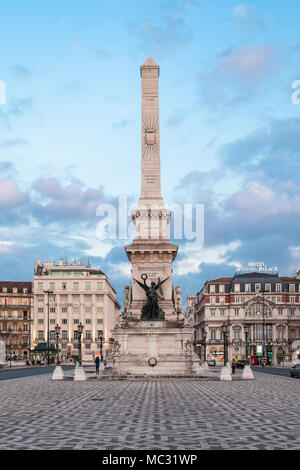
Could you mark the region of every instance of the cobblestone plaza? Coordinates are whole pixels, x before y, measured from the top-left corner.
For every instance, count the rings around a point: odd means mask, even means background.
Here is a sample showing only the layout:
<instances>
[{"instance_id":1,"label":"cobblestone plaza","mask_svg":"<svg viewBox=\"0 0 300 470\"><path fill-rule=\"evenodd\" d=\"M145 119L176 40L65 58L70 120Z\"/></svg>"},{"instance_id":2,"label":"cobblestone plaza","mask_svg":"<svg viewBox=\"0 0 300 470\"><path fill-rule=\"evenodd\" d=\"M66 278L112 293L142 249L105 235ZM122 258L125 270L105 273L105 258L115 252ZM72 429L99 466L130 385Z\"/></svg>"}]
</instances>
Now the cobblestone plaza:
<instances>
[{"instance_id":1,"label":"cobblestone plaza","mask_svg":"<svg viewBox=\"0 0 300 470\"><path fill-rule=\"evenodd\" d=\"M1 381L0 449L82 449L123 450L141 449L152 450L251 449L300 449L300 381L286 377L256 373L255 380L245 381L219 382L200 379L121 380L90 381L86 382L52 381L50 374L40 376Z\"/></svg>"}]
</instances>

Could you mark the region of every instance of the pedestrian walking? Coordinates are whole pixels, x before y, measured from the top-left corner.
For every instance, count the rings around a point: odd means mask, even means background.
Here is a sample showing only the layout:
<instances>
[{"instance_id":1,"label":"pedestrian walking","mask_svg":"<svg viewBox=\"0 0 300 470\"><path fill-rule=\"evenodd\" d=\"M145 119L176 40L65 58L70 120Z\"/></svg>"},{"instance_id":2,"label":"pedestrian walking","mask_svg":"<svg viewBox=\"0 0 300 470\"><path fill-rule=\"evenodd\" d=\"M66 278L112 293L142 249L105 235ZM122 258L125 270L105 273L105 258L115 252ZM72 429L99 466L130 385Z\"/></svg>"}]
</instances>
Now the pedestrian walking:
<instances>
[{"instance_id":1,"label":"pedestrian walking","mask_svg":"<svg viewBox=\"0 0 300 470\"><path fill-rule=\"evenodd\" d=\"M100 375L99 374L100 360L98 356L97 356L95 360L96 371L96 375Z\"/></svg>"},{"instance_id":2,"label":"pedestrian walking","mask_svg":"<svg viewBox=\"0 0 300 470\"><path fill-rule=\"evenodd\" d=\"M235 359L232 359L232 373L235 374L235 367L236 369Z\"/></svg>"}]
</instances>

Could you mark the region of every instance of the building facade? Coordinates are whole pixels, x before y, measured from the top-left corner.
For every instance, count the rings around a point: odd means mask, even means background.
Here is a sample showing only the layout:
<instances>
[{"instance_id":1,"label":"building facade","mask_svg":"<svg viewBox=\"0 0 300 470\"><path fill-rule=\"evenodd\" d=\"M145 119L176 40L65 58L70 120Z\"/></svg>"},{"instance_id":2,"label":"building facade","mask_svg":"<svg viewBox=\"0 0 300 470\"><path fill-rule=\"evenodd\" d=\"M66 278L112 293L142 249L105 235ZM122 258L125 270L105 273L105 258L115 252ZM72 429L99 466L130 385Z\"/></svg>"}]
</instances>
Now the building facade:
<instances>
[{"instance_id":1,"label":"building facade","mask_svg":"<svg viewBox=\"0 0 300 470\"><path fill-rule=\"evenodd\" d=\"M227 360L248 358L252 364L263 362L276 365L284 361L300 362L300 270L295 277L280 277L276 274L251 273L245 274L238 274L231 278L221 278L207 281L201 290L196 296L194 309L195 349L202 361L213 359L221 365L224 361L224 352Z\"/></svg>"},{"instance_id":2,"label":"building facade","mask_svg":"<svg viewBox=\"0 0 300 470\"><path fill-rule=\"evenodd\" d=\"M5 342L7 359L29 359L30 355L30 349L32 322L32 307L33 299L31 282L22 282L0 281L0 339Z\"/></svg>"},{"instance_id":3,"label":"building facade","mask_svg":"<svg viewBox=\"0 0 300 470\"><path fill-rule=\"evenodd\" d=\"M36 261L34 269L34 277L33 288L34 298L32 347L34 348L40 343L47 342L48 329L50 333L50 341L55 347L56 343L55 327L57 324L60 328L59 344L60 358L64 361L73 358L78 358L78 324L84 325L81 342L82 356L82 361L92 361L96 355L100 355L101 339L105 358L105 351L111 347L111 332L120 313L120 305L116 299L116 292L103 272L90 266L90 263L83 264L78 262L69 264L61 258L58 265L53 262L44 262Z\"/></svg>"}]
</instances>

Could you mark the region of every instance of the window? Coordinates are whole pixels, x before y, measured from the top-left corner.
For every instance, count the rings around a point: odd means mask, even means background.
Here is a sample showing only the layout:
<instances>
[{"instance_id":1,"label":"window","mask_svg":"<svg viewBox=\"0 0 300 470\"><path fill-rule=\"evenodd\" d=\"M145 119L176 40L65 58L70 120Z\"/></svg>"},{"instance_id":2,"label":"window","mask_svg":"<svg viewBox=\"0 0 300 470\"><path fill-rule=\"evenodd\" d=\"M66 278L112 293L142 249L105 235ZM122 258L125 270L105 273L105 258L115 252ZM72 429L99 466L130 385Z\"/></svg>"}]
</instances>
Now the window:
<instances>
[{"instance_id":1,"label":"window","mask_svg":"<svg viewBox=\"0 0 300 470\"><path fill-rule=\"evenodd\" d=\"M85 344L85 349L91 349L91 345L89 344Z\"/></svg>"},{"instance_id":2,"label":"window","mask_svg":"<svg viewBox=\"0 0 300 470\"><path fill-rule=\"evenodd\" d=\"M239 309L234 309L234 314L235 316L239 316Z\"/></svg>"},{"instance_id":3,"label":"window","mask_svg":"<svg viewBox=\"0 0 300 470\"><path fill-rule=\"evenodd\" d=\"M219 288L219 293L225 293L225 286L224 285L220 285Z\"/></svg>"},{"instance_id":4,"label":"window","mask_svg":"<svg viewBox=\"0 0 300 470\"><path fill-rule=\"evenodd\" d=\"M290 303L295 303L295 297L293 296L291 297L290 298Z\"/></svg>"},{"instance_id":5,"label":"window","mask_svg":"<svg viewBox=\"0 0 300 470\"><path fill-rule=\"evenodd\" d=\"M245 283L245 292L251 292L251 284L247 283L246 285Z\"/></svg>"},{"instance_id":6,"label":"window","mask_svg":"<svg viewBox=\"0 0 300 470\"><path fill-rule=\"evenodd\" d=\"M268 341L272 341L272 325L266 325L266 340Z\"/></svg>"},{"instance_id":7,"label":"window","mask_svg":"<svg viewBox=\"0 0 300 470\"><path fill-rule=\"evenodd\" d=\"M281 284L276 284L276 292L278 292L278 293L282 291L282 287Z\"/></svg>"},{"instance_id":8,"label":"window","mask_svg":"<svg viewBox=\"0 0 300 470\"><path fill-rule=\"evenodd\" d=\"M42 331L38 331L38 339L40 340L44 339L44 332Z\"/></svg>"},{"instance_id":9,"label":"window","mask_svg":"<svg viewBox=\"0 0 300 470\"><path fill-rule=\"evenodd\" d=\"M62 339L68 339L67 332L68 331L64 330L62 332Z\"/></svg>"},{"instance_id":10,"label":"window","mask_svg":"<svg viewBox=\"0 0 300 470\"><path fill-rule=\"evenodd\" d=\"M74 324L79 324L79 319L74 319Z\"/></svg>"},{"instance_id":11,"label":"window","mask_svg":"<svg viewBox=\"0 0 300 470\"><path fill-rule=\"evenodd\" d=\"M23 331L28 331L28 325L29 324L25 323L23 325Z\"/></svg>"},{"instance_id":12,"label":"window","mask_svg":"<svg viewBox=\"0 0 300 470\"><path fill-rule=\"evenodd\" d=\"M44 320L42 319L38 319L38 324L43 324L44 322Z\"/></svg>"},{"instance_id":13,"label":"window","mask_svg":"<svg viewBox=\"0 0 300 470\"><path fill-rule=\"evenodd\" d=\"M97 334L97 338L98 340L102 337L103 339L103 330L98 330Z\"/></svg>"},{"instance_id":14,"label":"window","mask_svg":"<svg viewBox=\"0 0 300 470\"><path fill-rule=\"evenodd\" d=\"M235 328L234 331L234 340L240 340L240 335L241 331L240 328Z\"/></svg>"},{"instance_id":15,"label":"window","mask_svg":"<svg viewBox=\"0 0 300 470\"><path fill-rule=\"evenodd\" d=\"M282 302L282 297L277 296L276 300L278 304L279 303Z\"/></svg>"},{"instance_id":16,"label":"window","mask_svg":"<svg viewBox=\"0 0 300 470\"><path fill-rule=\"evenodd\" d=\"M211 312L211 317L215 317L215 309L212 309Z\"/></svg>"},{"instance_id":17,"label":"window","mask_svg":"<svg viewBox=\"0 0 300 470\"><path fill-rule=\"evenodd\" d=\"M73 282L73 290L79 290L79 282Z\"/></svg>"},{"instance_id":18,"label":"window","mask_svg":"<svg viewBox=\"0 0 300 470\"><path fill-rule=\"evenodd\" d=\"M215 293L215 285L210 285L209 288L209 292L211 293Z\"/></svg>"},{"instance_id":19,"label":"window","mask_svg":"<svg viewBox=\"0 0 300 470\"><path fill-rule=\"evenodd\" d=\"M67 319L62 319L62 324L67 324Z\"/></svg>"},{"instance_id":20,"label":"window","mask_svg":"<svg viewBox=\"0 0 300 470\"><path fill-rule=\"evenodd\" d=\"M55 319L50 319L50 324L52 325L56 323Z\"/></svg>"},{"instance_id":21,"label":"window","mask_svg":"<svg viewBox=\"0 0 300 470\"><path fill-rule=\"evenodd\" d=\"M86 340L91 340L91 331L90 330L86 330Z\"/></svg>"},{"instance_id":22,"label":"window","mask_svg":"<svg viewBox=\"0 0 300 470\"><path fill-rule=\"evenodd\" d=\"M91 282L85 282L85 290L91 290Z\"/></svg>"},{"instance_id":23,"label":"window","mask_svg":"<svg viewBox=\"0 0 300 470\"><path fill-rule=\"evenodd\" d=\"M43 312L43 308L41 307L38 308L38 313L42 313Z\"/></svg>"},{"instance_id":24,"label":"window","mask_svg":"<svg viewBox=\"0 0 300 470\"><path fill-rule=\"evenodd\" d=\"M223 316L224 316L225 312L225 309L220 309L220 315Z\"/></svg>"},{"instance_id":25,"label":"window","mask_svg":"<svg viewBox=\"0 0 300 470\"><path fill-rule=\"evenodd\" d=\"M225 304L225 297L220 297L220 304Z\"/></svg>"},{"instance_id":26,"label":"window","mask_svg":"<svg viewBox=\"0 0 300 470\"><path fill-rule=\"evenodd\" d=\"M103 307L97 307L97 313L102 313L103 311Z\"/></svg>"},{"instance_id":27,"label":"window","mask_svg":"<svg viewBox=\"0 0 300 470\"><path fill-rule=\"evenodd\" d=\"M51 302L55 302L55 295L50 295L49 298L50 303Z\"/></svg>"},{"instance_id":28,"label":"window","mask_svg":"<svg viewBox=\"0 0 300 470\"><path fill-rule=\"evenodd\" d=\"M259 292L261 289L261 284L260 283L256 283L255 286L255 292Z\"/></svg>"},{"instance_id":29,"label":"window","mask_svg":"<svg viewBox=\"0 0 300 470\"><path fill-rule=\"evenodd\" d=\"M28 289L27 288L23 288L23 293L26 294L28 293Z\"/></svg>"},{"instance_id":30,"label":"window","mask_svg":"<svg viewBox=\"0 0 300 470\"><path fill-rule=\"evenodd\" d=\"M68 299L68 296L66 295L62 295L60 299L61 301L61 303L67 303Z\"/></svg>"},{"instance_id":31,"label":"window","mask_svg":"<svg viewBox=\"0 0 300 470\"><path fill-rule=\"evenodd\" d=\"M98 290L102 290L103 288L103 282L97 282L97 288Z\"/></svg>"},{"instance_id":32,"label":"window","mask_svg":"<svg viewBox=\"0 0 300 470\"><path fill-rule=\"evenodd\" d=\"M234 292L240 292L240 284L234 284Z\"/></svg>"},{"instance_id":33,"label":"window","mask_svg":"<svg viewBox=\"0 0 300 470\"><path fill-rule=\"evenodd\" d=\"M290 315L293 316L295 315L295 310L296 309L292 308L290 310Z\"/></svg>"},{"instance_id":34,"label":"window","mask_svg":"<svg viewBox=\"0 0 300 470\"><path fill-rule=\"evenodd\" d=\"M79 307L75 307L73 308L74 314L78 314L80 310Z\"/></svg>"},{"instance_id":35,"label":"window","mask_svg":"<svg viewBox=\"0 0 300 470\"><path fill-rule=\"evenodd\" d=\"M67 310L69 310L65 307L62 308L62 313L67 313Z\"/></svg>"},{"instance_id":36,"label":"window","mask_svg":"<svg viewBox=\"0 0 300 470\"><path fill-rule=\"evenodd\" d=\"M50 290L53 290L51 291L55 290L55 282L50 282Z\"/></svg>"},{"instance_id":37,"label":"window","mask_svg":"<svg viewBox=\"0 0 300 470\"><path fill-rule=\"evenodd\" d=\"M38 302L43 302L44 300L44 298L42 297L38 297Z\"/></svg>"},{"instance_id":38,"label":"window","mask_svg":"<svg viewBox=\"0 0 300 470\"><path fill-rule=\"evenodd\" d=\"M73 301L76 302L80 302L80 296L74 295L73 297Z\"/></svg>"},{"instance_id":39,"label":"window","mask_svg":"<svg viewBox=\"0 0 300 470\"><path fill-rule=\"evenodd\" d=\"M211 340L215 340L216 338L216 331L217 330L213 329L209 332L211 333L210 338Z\"/></svg>"},{"instance_id":40,"label":"window","mask_svg":"<svg viewBox=\"0 0 300 470\"><path fill-rule=\"evenodd\" d=\"M38 284L38 289L39 291L43 291L43 284L44 283L40 282Z\"/></svg>"},{"instance_id":41,"label":"window","mask_svg":"<svg viewBox=\"0 0 300 470\"><path fill-rule=\"evenodd\" d=\"M91 319L86 319L86 324L91 324Z\"/></svg>"},{"instance_id":42,"label":"window","mask_svg":"<svg viewBox=\"0 0 300 470\"><path fill-rule=\"evenodd\" d=\"M265 284L265 292L271 292L271 284Z\"/></svg>"},{"instance_id":43,"label":"window","mask_svg":"<svg viewBox=\"0 0 300 470\"><path fill-rule=\"evenodd\" d=\"M278 315L282 316L283 314L283 310L284 309L280 308L278 310Z\"/></svg>"},{"instance_id":44,"label":"window","mask_svg":"<svg viewBox=\"0 0 300 470\"><path fill-rule=\"evenodd\" d=\"M285 335L285 327L283 326L279 327L277 329L277 337L279 340L283 340Z\"/></svg>"},{"instance_id":45,"label":"window","mask_svg":"<svg viewBox=\"0 0 300 470\"><path fill-rule=\"evenodd\" d=\"M103 319L98 319L97 322L99 324L103 324Z\"/></svg>"},{"instance_id":46,"label":"window","mask_svg":"<svg viewBox=\"0 0 300 470\"><path fill-rule=\"evenodd\" d=\"M289 284L289 292L291 293L295 293L295 284Z\"/></svg>"},{"instance_id":47,"label":"window","mask_svg":"<svg viewBox=\"0 0 300 470\"><path fill-rule=\"evenodd\" d=\"M13 293L18 293L18 290L15 286L13 289Z\"/></svg>"},{"instance_id":48,"label":"window","mask_svg":"<svg viewBox=\"0 0 300 470\"><path fill-rule=\"evenodd\" d=\"M55 307L50 307L50 313L55 313Z\"/></svg>"},{"instance_id":49,"label":"window","mask_svg":"<svg viewBox=\"0 0 300 470\"><path fill-rule=\"evenodd\" d=\"M91 307L86 307L85 309L86 313L91 313Z\"/></svg>"},{"instance_id":50,"label":"window","mask_svg":"<svg viewBox=\"0 0 300 470\"><path fill-rule=\"evenodd\" d=\"M67 283L66 282L62 282L62 290L67 290Z\"/></svg>"}]
</instances>

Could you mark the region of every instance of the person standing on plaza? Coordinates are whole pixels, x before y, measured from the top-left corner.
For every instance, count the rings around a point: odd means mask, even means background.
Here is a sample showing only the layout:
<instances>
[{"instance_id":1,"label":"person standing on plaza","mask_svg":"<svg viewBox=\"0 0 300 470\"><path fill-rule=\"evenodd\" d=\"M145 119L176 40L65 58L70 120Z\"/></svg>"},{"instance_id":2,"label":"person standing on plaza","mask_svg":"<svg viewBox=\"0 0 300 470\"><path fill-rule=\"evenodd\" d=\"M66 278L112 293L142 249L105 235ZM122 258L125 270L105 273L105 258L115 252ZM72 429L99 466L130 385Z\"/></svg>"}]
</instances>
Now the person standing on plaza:
<instances>
[{"instance_id":1,"label":"person standing on plaza","mask_svg":"<svg viewBox=\"0 0 300 470\"><path fill-rule=\"evenodd\" d=\"M235 365L235 360L233 357L232 362L232 373L235 374L235 370L236 364Z\"/></svg>"},{"instance_id":2,"label":"person standing on plaza","mask_svg":"<svg viewBox=\"0 0 300 470\"><path fill-rule=\"evenodd\" d=\"M98 356L97 356L95 360L96 370L96 374L99 375L100 360Z\"/></svg>"}]
</instances>

